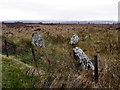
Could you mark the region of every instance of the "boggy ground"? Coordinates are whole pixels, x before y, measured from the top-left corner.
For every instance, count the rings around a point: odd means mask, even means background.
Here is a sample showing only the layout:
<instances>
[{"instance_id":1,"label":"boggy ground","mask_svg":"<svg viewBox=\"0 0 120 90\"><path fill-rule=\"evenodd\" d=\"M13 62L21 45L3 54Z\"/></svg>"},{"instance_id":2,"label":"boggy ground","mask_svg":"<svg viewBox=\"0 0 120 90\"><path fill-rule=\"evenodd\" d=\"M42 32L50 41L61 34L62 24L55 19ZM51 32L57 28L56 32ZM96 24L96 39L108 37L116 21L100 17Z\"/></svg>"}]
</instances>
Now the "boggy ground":
<instances>
[{"instance_id":1,"label":"boggy ground","mask_svg":"<svg viewBox=\"0 0 120 90\"><path fill-rule=\"evenodd\" d=\"M2 57L3 75L3 87L5 88L9 87L10 88L19 88L17 87L28 88L30 87L35 88L120 88L120 60L118 56L118 32L116 29L117 25L113 24L109 25L110 24L103 25L97 24L38 24L10 23L5 23L2 25L3 31L2 37L3 39L3 45L2 43L3 49ZM98 60L99 76L98 83L95 83L93 73L93 71L79 71L79 70L76 66L78 62L73 58L73 53L72 49L76 46L79 47L84 50L84 51L88 56L93 63L94 61L93 59L95 54L96 55L98 56ZM39 74L35 74L38 72L34 72L27 66L35 67L32 55L31 48L32 47L31 43L32 33L37 31L40 32L44 39L46 48L40 48L34 47L35 49L35 54L37 62ZM69 43L71 36L75 33L79 36L80 40L80 41L77 45L73 46L69 45ZM8 59L5 55L5 49L4 40L7 40L8 44L7 45L9 55ZM26 66L21 64L23 63L27 64Z\"/></svg>"}]
</instances>

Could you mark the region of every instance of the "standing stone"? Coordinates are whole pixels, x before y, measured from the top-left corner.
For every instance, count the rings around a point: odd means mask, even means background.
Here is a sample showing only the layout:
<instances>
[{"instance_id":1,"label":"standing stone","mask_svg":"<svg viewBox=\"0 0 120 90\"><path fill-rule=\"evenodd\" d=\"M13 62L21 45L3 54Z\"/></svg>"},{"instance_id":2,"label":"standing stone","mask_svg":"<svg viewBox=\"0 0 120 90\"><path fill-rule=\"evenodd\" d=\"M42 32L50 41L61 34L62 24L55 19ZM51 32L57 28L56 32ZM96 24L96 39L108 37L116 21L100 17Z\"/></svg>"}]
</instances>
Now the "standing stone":
<instances>
[{"instance_id":1,"label":"standing stone","mask_svg":"<svg viewBox=\"0 0 120 90\"><path fill-rule=\"evenodd\" d=\"M75 60L77 58L79 61L79 66L80 70L94 70L94 65L93 64L88 57L83 51L81 48L77 47L73 48L73 53L74 51Z\"/></svg>"},{"instance_id":2,"label":"standing stone","mask_svg":"<svg viewBox=\"0 0 120 90\"><path fill-rule=\"evenodd\" d=\"M45 48L44 42L42 36L39 32L34 32L32 35L32 43L34 46L41 47Z\"/></svg>"},{"instance_id":3,"label":"standing stone","mask_svg":"<svg viewBox=\"0 0 120 90\"><path fill-rule=\"evenodd\" d=\"M74 45L78 43L79 41L79 36L78 38L77 34L75 34L71 37L70 44L73 45Z\"/></svg>"}]
</instances>

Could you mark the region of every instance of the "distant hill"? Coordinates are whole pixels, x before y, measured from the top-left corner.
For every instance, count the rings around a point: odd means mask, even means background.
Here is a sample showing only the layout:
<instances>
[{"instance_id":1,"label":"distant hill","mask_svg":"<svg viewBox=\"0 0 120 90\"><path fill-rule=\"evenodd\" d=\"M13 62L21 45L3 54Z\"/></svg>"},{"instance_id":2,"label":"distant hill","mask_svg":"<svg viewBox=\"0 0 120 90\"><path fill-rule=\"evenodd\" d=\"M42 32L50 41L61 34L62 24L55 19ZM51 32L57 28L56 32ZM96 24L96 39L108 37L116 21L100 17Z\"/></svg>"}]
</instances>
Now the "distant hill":
<instances>
[{"instance_id":1,"label":"distant hill","mask_svg":"<svg viewBox=\"0 0 120 90\"><path fill-rule=\"evenodd\" d=\"M52 20L54 21L50 20L11 20L7 21L0 21L0 22L9 23L47 23L60 24L116 24L119 22L115 21L98 21L100 20L92 21L66 21Z\"/></svg>"}]
</instances>

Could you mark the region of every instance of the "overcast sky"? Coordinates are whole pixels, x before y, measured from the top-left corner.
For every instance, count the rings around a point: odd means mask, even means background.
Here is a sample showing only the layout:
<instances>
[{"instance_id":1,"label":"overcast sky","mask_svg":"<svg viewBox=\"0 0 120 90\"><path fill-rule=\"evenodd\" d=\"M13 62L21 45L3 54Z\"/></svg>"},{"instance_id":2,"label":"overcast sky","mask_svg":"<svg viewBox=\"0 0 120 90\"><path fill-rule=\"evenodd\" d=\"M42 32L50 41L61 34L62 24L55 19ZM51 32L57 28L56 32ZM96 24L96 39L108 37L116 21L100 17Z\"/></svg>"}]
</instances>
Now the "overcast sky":
<instances>
[{"instance_id":1,"label":"overcast sky","mask_svg":"<svg viewBox=\"0 0 120 90\"><path fill-rule=\"evenodd\" d=\"M80 21L87 20L117 20L118 18L118 1L120 0L0 0L0 20L82 20Z\"/></svg>"}]
</instances>

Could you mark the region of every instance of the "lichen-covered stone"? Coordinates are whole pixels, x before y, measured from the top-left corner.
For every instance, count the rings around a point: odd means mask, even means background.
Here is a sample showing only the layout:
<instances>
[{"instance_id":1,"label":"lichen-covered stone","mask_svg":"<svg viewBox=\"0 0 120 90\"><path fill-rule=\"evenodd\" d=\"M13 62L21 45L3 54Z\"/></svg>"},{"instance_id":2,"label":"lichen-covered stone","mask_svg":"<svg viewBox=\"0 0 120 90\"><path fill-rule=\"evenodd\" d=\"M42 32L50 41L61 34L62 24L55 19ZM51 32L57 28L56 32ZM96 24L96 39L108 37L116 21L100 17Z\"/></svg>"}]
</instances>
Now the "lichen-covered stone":
<instances>
[{"instance_id":1,"label":"lichen-covered stone","mask_svg":"<svg viewBox=\"0 0 120 90\"><path fill-rule=\"evenodd\" d=\"M34 32L32 35L32 43L34 46L41 47L45 48L45 46L42 36L39 32Z\"/></svg>"},{"instance_id":2,"label":"lichen-covered stone","mask_svg":"<svg viewBox=\"0 0 120 90\"><path fill-rule=\"evenodd\" d=\"M94 70L94 65L93 64L88 57L83 51L81 48L77 47L73 48L73 50L75 59L79 60L79 66L80 70Z\"/></svg>"},{"instance_id":3,"label":"lichen-covered stone","mask_svg":"<svg viewBox=\"0 0 120 90\"><path fill-rule=\"evenodd\" d=\"M77 44L79 42L79 38L77 34L75 34L71 37L70 41L70 44L73 45Z\"/></svg>"}]
</instances>

